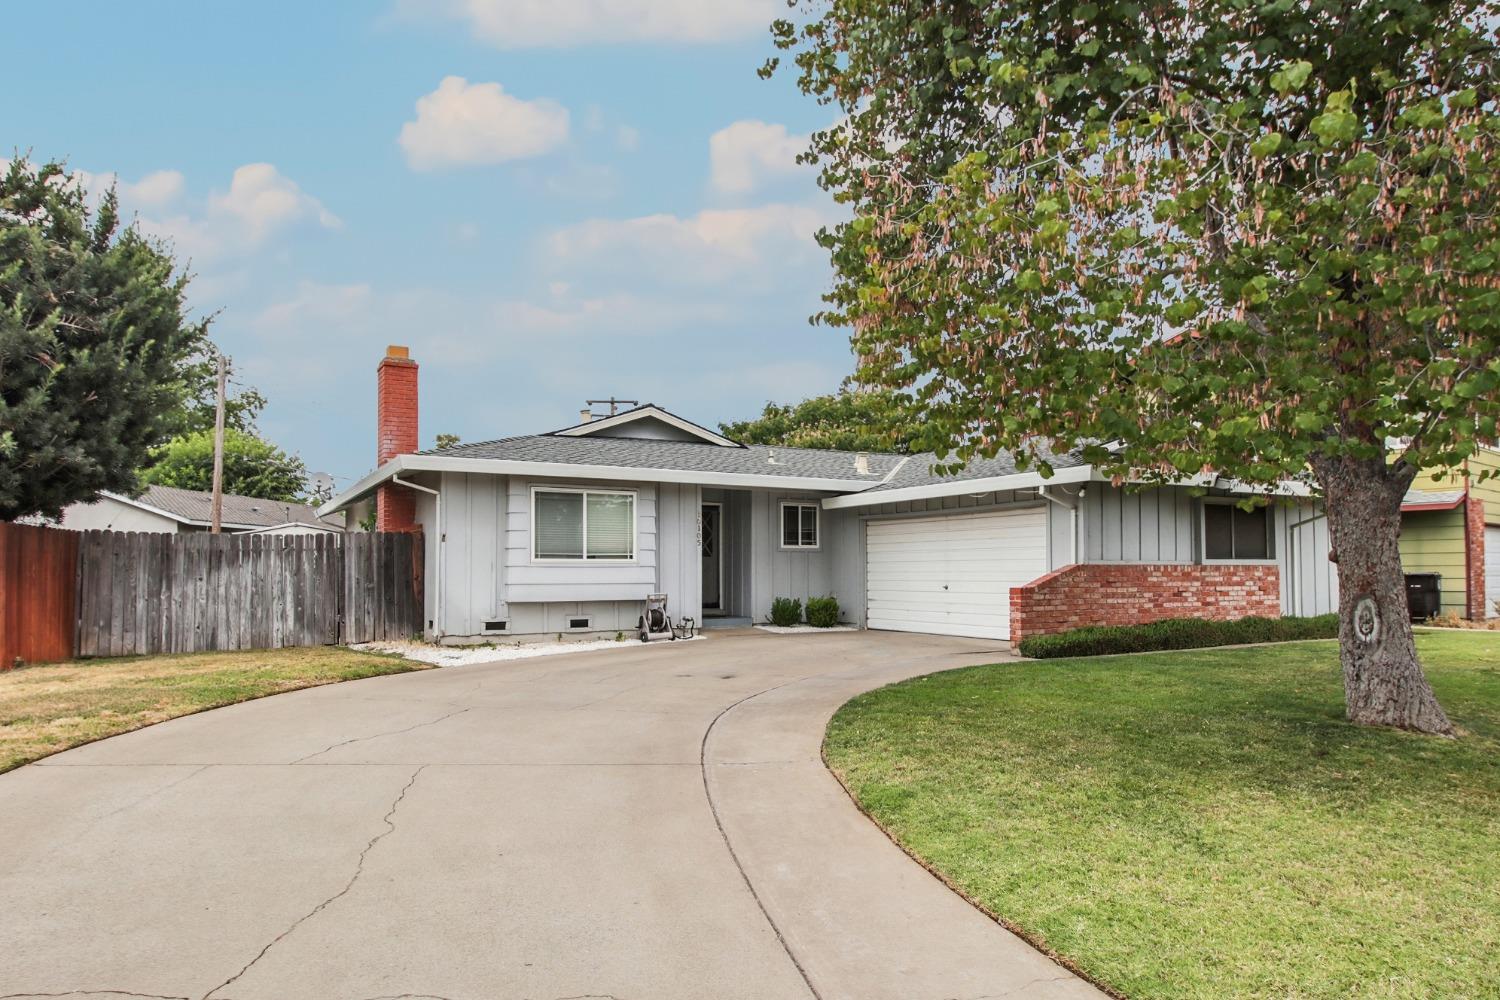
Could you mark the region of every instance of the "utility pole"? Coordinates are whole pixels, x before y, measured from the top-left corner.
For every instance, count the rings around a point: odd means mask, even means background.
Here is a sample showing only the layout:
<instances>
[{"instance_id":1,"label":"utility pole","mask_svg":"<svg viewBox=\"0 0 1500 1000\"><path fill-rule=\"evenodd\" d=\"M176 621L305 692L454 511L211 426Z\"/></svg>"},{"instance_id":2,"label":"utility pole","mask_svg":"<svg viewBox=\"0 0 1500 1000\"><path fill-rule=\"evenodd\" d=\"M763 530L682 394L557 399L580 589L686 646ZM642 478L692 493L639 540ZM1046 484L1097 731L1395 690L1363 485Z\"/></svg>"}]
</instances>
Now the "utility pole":
<instances>
[{"instance_id":1,"label":"utility pole","mask_svg":"<svg viewBox=\"0 0 1500 1000\"><path fill-rule=\"evenodd\" d=\"M216 401L213 472L212 477L212 500L211 533L216 534L221 533L223 488L223 471L227 374L227 360L221 352L218 356L218 371Z\"/></svg>"}]
</instances>

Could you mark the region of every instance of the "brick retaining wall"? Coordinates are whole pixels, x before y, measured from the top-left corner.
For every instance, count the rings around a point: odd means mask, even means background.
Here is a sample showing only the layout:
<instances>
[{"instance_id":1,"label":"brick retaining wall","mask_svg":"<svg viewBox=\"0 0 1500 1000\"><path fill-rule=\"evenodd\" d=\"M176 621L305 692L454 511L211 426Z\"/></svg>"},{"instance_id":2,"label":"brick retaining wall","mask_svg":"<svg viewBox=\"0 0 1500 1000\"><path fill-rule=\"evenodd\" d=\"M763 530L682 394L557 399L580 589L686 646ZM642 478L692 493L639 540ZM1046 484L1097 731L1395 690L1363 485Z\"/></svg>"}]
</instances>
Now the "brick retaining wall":
<instances>
[{"instance_id":1,"label":"brick retaining wall","mask_svg":"<svg viewBox=\"0 0 1500 1000\"><path fill-rule=\"evenodd\" d=\"M1029 636L1059 632L1087 625L1132 625L1179 617L1229 620L1250 616L1277 617L1281 616L1279 566L1272 564L1225 564L1221 565L1092 563L1069 565L1010 591L1012 645Z\"/></svg>"}]
</instances>

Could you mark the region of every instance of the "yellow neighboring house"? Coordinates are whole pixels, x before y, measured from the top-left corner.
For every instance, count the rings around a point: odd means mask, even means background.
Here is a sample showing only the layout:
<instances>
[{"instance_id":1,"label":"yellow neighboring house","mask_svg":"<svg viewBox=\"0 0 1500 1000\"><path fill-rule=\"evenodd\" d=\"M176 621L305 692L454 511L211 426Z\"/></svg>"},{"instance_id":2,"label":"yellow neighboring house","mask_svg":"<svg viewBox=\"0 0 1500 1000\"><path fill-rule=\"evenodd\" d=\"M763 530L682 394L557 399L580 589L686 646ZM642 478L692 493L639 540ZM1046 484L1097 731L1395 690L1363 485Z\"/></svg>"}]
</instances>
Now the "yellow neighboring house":
<instances>
[{"instance_id":1,"label":"yellow neighboring house","mask_svg":"<svg viewBox=\"0 0 1500 1000\"><path fill-rule=\"evenodd\" d=\"M1466 464L1466 469L1420 475L1403 503L1401 549L1403 565L1407 573L1440 573L1441 611L1472 619L1500 617L1500 447L1482 447ZM1493 470L1491 478L1479 480L1484 470Z\"/></svg>"}]
</instances>

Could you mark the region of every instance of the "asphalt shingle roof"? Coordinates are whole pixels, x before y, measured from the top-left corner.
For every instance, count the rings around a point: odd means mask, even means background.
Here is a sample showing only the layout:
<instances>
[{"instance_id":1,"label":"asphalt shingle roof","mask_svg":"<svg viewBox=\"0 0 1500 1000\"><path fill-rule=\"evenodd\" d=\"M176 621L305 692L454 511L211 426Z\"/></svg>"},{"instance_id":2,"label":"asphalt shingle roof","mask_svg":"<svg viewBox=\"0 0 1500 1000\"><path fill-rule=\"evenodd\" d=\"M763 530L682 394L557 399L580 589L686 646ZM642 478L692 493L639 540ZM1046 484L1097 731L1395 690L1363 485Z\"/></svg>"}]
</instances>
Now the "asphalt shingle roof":
<instances>
[{"instance_id":1,"label":"asphalt shingle roof","mask_svg":"<svg viewBox=\"0 0 1500 1000\"><path fill-rule=\"evenodd\" d=\"M970 460L963 469L955 473L941 474L934 472L932 467L941 461L932 453L915 454L888 482L880 484L865 492L872 493L953 482L961 482L1015 474L1025 471L1036 471L1035 462L1023 470L1018 468L1014 456L1007 452L1001 452L993 458L987 459L978 458ZM1054 469L1070 468L1088 464L1076 455L1049 455L1049 460Z\"/></svg>"},{"instance_id":2,"label":"asphalt shingle roof","mask_svg":"<svg viewBox=\"0 0 1500 1000\"><path fill-rule=\"evenodd\" d=\"M228 524L267 527L290 523L331 524L337 521L319 519L314 508L307 505L225 494L222 499L222 521ZM207 524L211 521L212 496L210 492L151 485L135 500L185 520Z\"/></svg>"},{"instance_id":3,"label":"asphalt shingle roof","mask_svg":"<svg viewBox=\"0 0 1500 1000\"><path fill-rule=\"evenodd\" d=\"M897 466L902 456L891 454L871 454L869 475L857 474L854 453L849 452L753 445L742 447L729 447L697 442L600 437L571 437L547 434L522 436L455 446L447 449L428 451L420 454L446 457L652 469L668 469L693 472L803 477L846 480L853 486L874 484Z\"/></svg>"},{"instance_id":4,"label":"asphalt shingle roof","mask_svg":"<svg viewBox=\"0 0 1500 1000\"><path fill-rule=\"evenodd\" d=\"M572 437L543 434L458 445L447 449L421 452L432 456L717 473L819 478L846 481L852 491L873 492L1015 474L1020 471L1011 455L1005 452L991 459L974 459L959 473L939 476L932 469L939 461L932 452L905 456L889 453L870 453L868 476L856 473L853 452L757 445L733 448L701 443L628 438ZM1054 468L1066 468L1086 464L1075 456L1051 456Z\"/></svg>"},{"instance_id":5,"label":"asphalt shingle roof","mask_svg":"<svg viewBox=\"0 0 1500 1000\"><path fill-rule=\"evenodd\" d=\"M1415 489L1410 489L1403 498L1403 506L1410 505L1423 505L1453 507L1458 505L1467 494L1463 489L1443 491L1435 491Z\"/></svg>"}]
</instances>

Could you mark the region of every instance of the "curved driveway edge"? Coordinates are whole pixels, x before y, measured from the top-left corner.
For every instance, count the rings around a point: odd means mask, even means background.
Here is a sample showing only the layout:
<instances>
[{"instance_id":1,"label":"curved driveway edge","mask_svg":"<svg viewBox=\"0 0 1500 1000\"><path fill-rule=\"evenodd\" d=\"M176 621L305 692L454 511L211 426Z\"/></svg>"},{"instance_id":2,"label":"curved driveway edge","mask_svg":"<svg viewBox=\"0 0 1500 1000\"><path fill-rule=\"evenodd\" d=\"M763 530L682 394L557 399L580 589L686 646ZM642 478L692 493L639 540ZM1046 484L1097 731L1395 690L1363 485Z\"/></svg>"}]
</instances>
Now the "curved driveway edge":
<instances>
[{"instance_id":1,"label":"curved driveway edge","mask_svg":"<svg viewBox=\"0 0 1500 1000\"><path fill-rule=\"evenodd\" d=\"M1062 968L963 900L900 850L855 805L821 760L821 743L829 719L842 704L864 691L939 669L1011 658L1007 652L993 651L977 657L965 651L941 666L926 658L836 669L771 688L728 709L707 733L704 746L705 781L719 824L745 876L814 995L821 1000L977 1000L1013 996L1043 1000L1103 997L1099 990Z\"/></svg>"},{"instance_id":2,"label":"curved driveway edge","mask_svg":"<svg viewBox=\"0 0 1500 1000\"><path fill-rule=\"evenodd\" d=\"M835 1000L964 1000L1100 996L944 888L862 816L820 762L825 720L852 694L907 676L1003 658L1007 653L977 641L863 632L793 637L740 632L695 642L449 668L315 688L190 716L66 752L0 777L0 997L94 995L223 1000L363 1000L407 996L452 1000Z\"/></svg>"}]
</instances>

